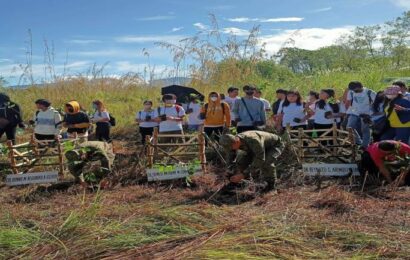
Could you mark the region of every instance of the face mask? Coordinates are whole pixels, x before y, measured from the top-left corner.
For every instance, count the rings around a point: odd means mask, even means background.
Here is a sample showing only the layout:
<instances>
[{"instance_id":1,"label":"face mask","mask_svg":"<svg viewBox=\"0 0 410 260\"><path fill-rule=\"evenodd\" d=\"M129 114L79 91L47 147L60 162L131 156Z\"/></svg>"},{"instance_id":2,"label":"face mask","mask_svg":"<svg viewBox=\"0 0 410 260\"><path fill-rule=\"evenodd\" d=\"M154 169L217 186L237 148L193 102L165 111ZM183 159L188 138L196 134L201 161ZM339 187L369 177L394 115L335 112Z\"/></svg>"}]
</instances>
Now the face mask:
<instances>
[{"instance_id":1,"label":"face mask","mask_svg":"<svg viewBox=\"0 0 410 260\"><path fill-rule=\"evenodd\" d=\"M93 109L97 109L97 105L96 104L92 104Z\"/></svg>"},{"instance_id":2,"label":"face mask","mask_svg":"<svg viewBox=\"0 0 410 260\"><path fill-rule=\"evenodd\" d=\"M391 100L396 98L398 95L386 95L387 98Z\"/></svg>"},{"instance_id":3,"label":"face mask","mask_svg":"<svg viewBox=\"0 0 410 260\"><path fill-rule=\"evenodd\" d=\"M246 95L251 96L254 94L254 91L246 91L246 93L245 91Z\"/></svg>"},{"instance_id":4,"label":"face mask","mask_svg":"<svg viewBox=\"0 0 410 260\"><path fill-rule=\"evenodd\" d=\"M69 113L73 113L74 111L74 109L70 107L70 108L67 109Z\"/></svg>"},{"instance_id":5,"label":"face mask","mask_svg":"<svg viewBox=\"0 0 410 260\"><path fill-rule=\"evenodd\" d=\"M217 101L218 98L216 97L211 97L210 100L214 102Z\"/></svg>"}]
</instances>

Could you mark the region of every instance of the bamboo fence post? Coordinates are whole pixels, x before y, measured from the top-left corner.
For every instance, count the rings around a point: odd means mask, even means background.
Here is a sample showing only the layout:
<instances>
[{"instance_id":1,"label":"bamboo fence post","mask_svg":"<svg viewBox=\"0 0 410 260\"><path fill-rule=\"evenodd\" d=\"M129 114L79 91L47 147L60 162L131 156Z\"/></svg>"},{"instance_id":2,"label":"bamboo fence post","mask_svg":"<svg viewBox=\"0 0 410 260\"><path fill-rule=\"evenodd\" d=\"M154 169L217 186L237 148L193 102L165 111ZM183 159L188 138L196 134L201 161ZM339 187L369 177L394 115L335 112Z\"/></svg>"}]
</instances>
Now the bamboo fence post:
<instances>
[{"instance_id":1,"label":"bamboo fence post","mask_svg":"<svg viewBox=\"0 0 410 260\"><path fill-rule=\"evenodd\" d=\"M148 161L148 167L152 167L153 166L154 158L153 159L154 153L154 148L151 143L151 138L150 136L146 136L145 139L146 145L146 150Z\"/></svg>"},{"instance_id":2,"label":"bamboo fence post","mask_svg":"<svg viewBox=\"0 0 410 260\"><path fill-rule=\"evenodd\" d=\"M62 180L64 173L64 161L62 145L61 141L59 137L57 137L57 148L59 164L59 176Z\"/></svg>"},{"instance_id":3,"label":"bamboo fence post","mask_svg":"<svg viewBox=\"0 0 410 260\"><path fill-rule=\"evenodd\" d=\"M159 142L158 138L159 132L158 128L156 127L155 129L154 127L153 138L152 142L154 150L153 156L157 156L158 151L158 147L157 146ZM154 158L153 159L154 161Z\"/></svg>"},{"instance_id":4,"label":"bamboo fence post","mask_svg":"<svg viewBox=\"0 0 410 260\"><path fill-rule=\"evenodd\" d=\"M200 132L198 133L199 149L199 154L202 170L205 175L207 173L206 168L206 162L205 145L205 139L202 132Z\"/></svg>"},{"instance_id":5,"label":"bamboo fence post","mask_svg":"<svg viewBox=\"0 0 410 260\"><path fill-rule=\"evenodd\" d=\"M7 146L9 150L9 157L12 170L12 171L14 174L18 174L18 171L16 167L16 162L14 152L13 142L10 140L7 141Z\"/></svg>"},{"instance_id":6,"label":"bamboo fence post","mask_svg":"<svg viewBox=\"0 0 410 260\"><path fill-rule=\"evenodd\" d=\"M302 161L303 159L304 155L303 138L303 134L304 136L303 130L302 128L298 128L298 143L299 153L299 157L300 157Z\"/></svg>"},{"instance_id":7,"label":"bamboo fence post","mask_svg":"<svg viewBox=\"0 0 410 260\"><path fill-rule=\"evenodd\" d=\"M348 138L351 143L350 144L352 155L352 161L353 163L356 159L356 150L355 137L353 131L353 129L352 128L348 128Z\"/></svg>"},{"instance_id":8,"label":"bamboo fence post","mask_svg":"<svg viewBox=\"0 0 410 260\"><path fill-rule=\"evenodd\" d=\"M334 146L338 145L337 139L338 135L337 130L337 126L336 122L334 122L332 127L332 131L333 145ZM332 151L332 155L337 156L337 147L333 147Z\"/></svg>"}]
</instances>

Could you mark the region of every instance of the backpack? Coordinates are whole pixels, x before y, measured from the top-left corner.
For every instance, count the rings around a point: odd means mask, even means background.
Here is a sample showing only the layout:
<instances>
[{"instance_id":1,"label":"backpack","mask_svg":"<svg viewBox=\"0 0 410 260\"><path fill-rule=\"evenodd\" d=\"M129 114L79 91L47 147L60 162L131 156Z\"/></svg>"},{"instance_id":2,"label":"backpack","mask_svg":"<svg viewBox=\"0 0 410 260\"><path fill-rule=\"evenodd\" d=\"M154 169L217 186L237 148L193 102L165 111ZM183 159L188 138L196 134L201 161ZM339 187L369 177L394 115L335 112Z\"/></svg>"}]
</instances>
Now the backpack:
<instances>
[{"instance_id":1,"label":"backpack","mask_svg":"<svg viewBox=\"0 0 410 260\"><path fill-rule=\"evenodd\" d=\"M179 112L181 111L182 107L178 105L175 105L175 108L178 115L179 117ZM161 107L159 107L157 108L158 112L158 116L162 115L161 114Z\"/></svg>"},{"instance_id":2,"label":"backpack","mask_svg":"<svg viewBox=\"0 0 410 260\"><path fill-rule=\"evenodd\" d=\"M373 101L371 97L371 94L373 92L369 89L367 89L367 93L369 101L369 104L372 104L373 102ZM352 105L354 100L353 95L354 97L354 95L353 91L351 91L351 99Z\"/></svg>"},{"instance_id":3,"label":"backpack","mask_svg":"<svg viewBox=\"0 0 410 260\"><path fill-rule=\"evenodd\" d=\"M116 119L113 115L112 117L112 114L108 115L110 116L110 118L109 122L111 126L116 126Z\"/></svg>"}]
</instances>

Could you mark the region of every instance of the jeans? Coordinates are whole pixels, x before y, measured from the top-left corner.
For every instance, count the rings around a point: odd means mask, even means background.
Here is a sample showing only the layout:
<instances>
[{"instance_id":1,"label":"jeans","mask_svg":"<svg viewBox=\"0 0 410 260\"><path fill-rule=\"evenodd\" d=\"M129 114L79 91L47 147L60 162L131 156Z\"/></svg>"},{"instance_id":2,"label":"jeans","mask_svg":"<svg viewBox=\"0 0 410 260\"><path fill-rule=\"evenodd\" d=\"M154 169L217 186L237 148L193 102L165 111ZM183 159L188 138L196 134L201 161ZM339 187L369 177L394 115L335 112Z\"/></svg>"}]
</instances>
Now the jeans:
<instances>
[{"instance_id":1,"label":"jeans","mask_svg":"<svg viewBox=\"0 0 410 260\"><path fill-rule=\"evenodd\" d=\"M349 115L347 126L348 128L352 128L355 136L355 140L356 144L360 145L365 148L367 148L370 143L371 139L371 132L369 124L364 123L361 117L356 115ZM361 136L360 137L359 132L361 132Z\"/></svg>"},{"instance_id":2,"label":"jeans","mask_svg":"<svg viewBox=\"0 0 410 260\"><path fill-rule=\"evenodd\" d=\"M381 136L381 140L395 140L400 141L406 144L409 144L410 132L410 128L390 128Z\"/></svg>"}]
</instances>

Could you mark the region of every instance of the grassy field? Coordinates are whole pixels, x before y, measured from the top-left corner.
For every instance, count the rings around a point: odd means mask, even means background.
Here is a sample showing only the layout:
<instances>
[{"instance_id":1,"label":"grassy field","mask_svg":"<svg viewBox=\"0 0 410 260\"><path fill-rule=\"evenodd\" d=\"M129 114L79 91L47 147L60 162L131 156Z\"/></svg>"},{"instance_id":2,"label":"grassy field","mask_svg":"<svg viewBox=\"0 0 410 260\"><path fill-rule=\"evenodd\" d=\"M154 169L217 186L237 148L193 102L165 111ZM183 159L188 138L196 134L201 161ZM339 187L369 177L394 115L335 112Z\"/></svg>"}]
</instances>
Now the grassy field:
<instances>
[{"instance_id":1,"label":"grassy field","mask_svg":"<svg viewBox=\"0 0 410 260\"><path fill-rule=\"evenodd\" d=\"M30 188L10 189L0 188L1 213L0 218L0 258L51 259L247 259L407 259L410 254L410 195L408 190L374 193L348 192L342 187L332 185L321 190L306 186L302 186L279 190L246 202L231 198L230 203L221 203L219 196L210 197L211 192L200 187L194 189L168 188L156 186L138 186L122 187L97 193L85 193L75 186L64 192L40 192Z\"/></svg>"},{"instance_id":2,"label":"grassy field","mask_svg":"<svg viewBox=\"0 0 410 260\"><path fill-rule=\"evenodd\" d=\"M108 110L116 117L118 125L114 130L120 131L129 129L134 123L135 114L142 106L143 100L150 99L154 101L154 106L158 106L161 98L160 91L160 86L150 86L138 83L128 78L119 80L109 79L88 80L84 78L72 78L74 79L58 81L53 85L42 87L31 87L24 89L3 89L13 100L21 105L24 113L24 119L29 120L34 114L35 109L34 101L40 98L46 98L52 101L54 107L62 109L64 104L70 100L78 100L86 110L91 110L91 101L99 99L106 103ZM277 88L297 89L306 96L308 91L331 87L335 89L338 97L342 95L348 83L353 80L361 80L364 85L376 90L384 89L389 83L382 82L385 78L392 77L400 78L410 75L410 69L396 70L383 70L370 67L360 72L338 72L320 73L309 76L299 75L290 76L283 83L251 74L245 80L237 77L238 72L234 69L220 72L210 83L201 83L194 81L190 84L206 95L213 90L224 94L231 84L240 87L246 84L255 84L263 89L265 98L273 102L275 98L275 92Z\"/></svg>"},{"instance_id":3,"label":"grassy field","mask_svg":"<svg viewBox=\"0 0 410 260\"><path fill-rule=\"evenodd\" d=\"M62 190L48 190L38 186L15 188L9 188L0 183L0 259L213 259L408 259L410 252L410 190L387 191L383 189L365 192L351 191L345 186L330 183L328 187L319 189L314 185L298 184L287 185L283 184L279 190L245 201L236 195L224 196L216 192L215 185L202 184L192 188L183 188L179 186L134 185L123 184L101 192L84 192L78 185ZM100 80L91 81L79 78L60 82L53 86L5 90L14 100L22 105L25 119L29 119L34 112L33 101L39 98L49 98L58 109L68 100L76 99L89 109L92 100L100 99L106 102L108 108L117 119L116 136L125 140L125 150L132 141L129 135L134 127L133 118L145 99L153 99L158 106L160 87L128 83L124 81ZM251 83L265 87L266 98L273 101L275 89L279 87L296 88L306 94L309 90L332 86L341 94L348 81L361 80L365 85L377 90L387 86L381 81L387 77L402 77L410 75L410 70L384 71L370 70L354 73L335 72L317 74L313 76L294 76L283 83L273 82L259 77L253 78ZM225 92L227 86L234 84L240 86L246 82L223 78L224 83L192 84L205 94L211 91ZM132 177L136 177L137 169L125 163L121 165L120 171ZM131 145L131 153L136 154Z\"/></svg>"}]
</instances>

